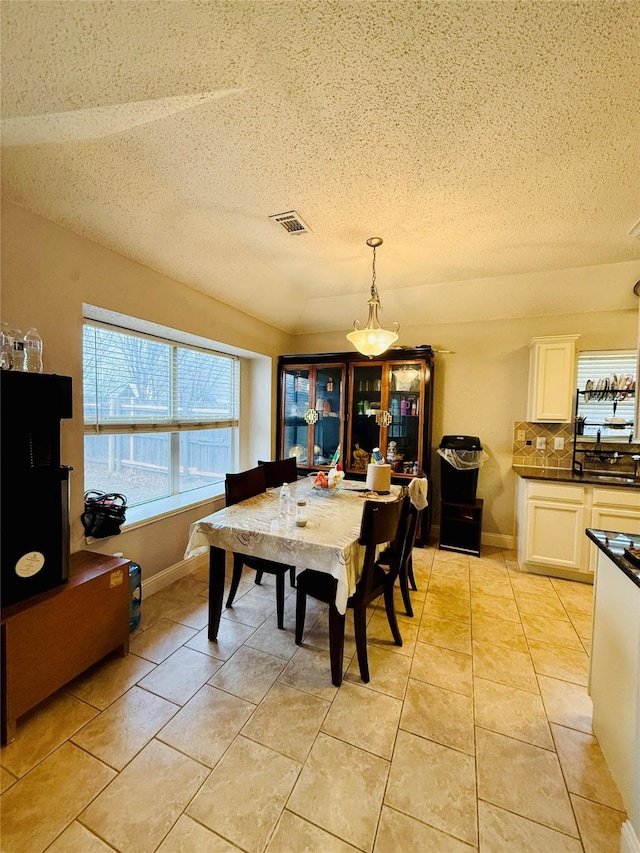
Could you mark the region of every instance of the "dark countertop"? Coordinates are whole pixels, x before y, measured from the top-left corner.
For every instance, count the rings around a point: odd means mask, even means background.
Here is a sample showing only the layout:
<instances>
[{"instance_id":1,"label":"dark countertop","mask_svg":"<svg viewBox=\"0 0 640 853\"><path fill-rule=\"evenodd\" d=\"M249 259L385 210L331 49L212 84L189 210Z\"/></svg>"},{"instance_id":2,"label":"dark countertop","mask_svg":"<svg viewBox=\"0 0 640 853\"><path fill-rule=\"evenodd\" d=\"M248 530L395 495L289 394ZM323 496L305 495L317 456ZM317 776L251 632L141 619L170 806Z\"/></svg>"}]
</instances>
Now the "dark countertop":
<instances>
[{"instance_id":1,"label":"dark countertop","mask_svg":"<svg viewBox=\"0 0 640 853\"><path fill-rule=\"evenodd\" d=\"M568 468L554 468L532 467L515 465L511 467L517 475L525 479L532 479L570 483L580 485L595 485L603 487L614 487L640 490L640 479L618 477L614 475L600 475L589 472L579 474Z\"/></svg>"},{"instance_id":2,"label":"dark countertop","mask_svg":"<svg viewBox=\"0 0 640 853\"><path fill-rule=\"evenodd\" d=\"M640 534L627 534L588 528L586 534L604 554L634 582L636 586L640 587L640 569L630 562L624 555L624 549L628 547L640 547Z\"/></svg>"}]
</instances>

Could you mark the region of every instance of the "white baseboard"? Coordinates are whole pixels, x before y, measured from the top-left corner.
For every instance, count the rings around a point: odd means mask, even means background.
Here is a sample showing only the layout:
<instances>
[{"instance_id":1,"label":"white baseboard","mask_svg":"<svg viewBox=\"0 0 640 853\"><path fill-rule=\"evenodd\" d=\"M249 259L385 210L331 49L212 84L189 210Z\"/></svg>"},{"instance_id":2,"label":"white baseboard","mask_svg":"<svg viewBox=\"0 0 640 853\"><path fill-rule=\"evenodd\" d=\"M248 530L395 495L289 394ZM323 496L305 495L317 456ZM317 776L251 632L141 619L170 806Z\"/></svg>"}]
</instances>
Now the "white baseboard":
<instances>
[{"instance_id":1,"label":"white baseboard","mask_svg":"<svg viewBox=\"0 0 640 853\"><path fill-rule=\"evenodd\" d=\"M640 841L637 836L632 825L628 819L622 824L621 833L620 853L640 853Z\"/></svg>"},{"instance_id":2,"label":"white baseboard","mask_svg":"<svg viewBox=\"0 0 640 853\"><path fill-rule=\"evenodd\" d=\"M485 545L489 547L496 547L508 550L514 550L516 546L516 540L514 536L510 535L495 533L483 533L481 535L481 545ZM436 548L439 540L439 525L433 525L431 531L430 540Z\"/></svg>"},{"instance_id":3,"label":"white baseboard","mask_svg":"<svg viewBox=\"0 0 640 853\"><path fill-rule=\"evenodd\" d=\"M205 554L182 561L159 572L154 575L147 580L143 580L142 584L143 598L151 595L170 585L181 578L190 574L199 568L208 566L209 554Z\"/></svg>"},{"instance_id":4,"label":"white baseboard","mask_svg":"<svg viewBox=\"0 0 640 853\"><path fill-rule=\"evenodd\" d=\"M528 562L519 564L520 570L527 573L568 580L576 581L592 585L594 582L594 577L593 573L570 569L564 569L553 566L539 565Z\"/></svg>"},{"instance_id":5,"label":"white baseboard","mask_svg":"<svg viewBox=\"0 0 640 853\"><path fill-rule=\"evenodd\" d=\"M515 538L512 536L504 534L492 533L483 533L481 536L481 544L493 547L496 547L508 550L515 550Z\"/></svg>"}]
</instances>

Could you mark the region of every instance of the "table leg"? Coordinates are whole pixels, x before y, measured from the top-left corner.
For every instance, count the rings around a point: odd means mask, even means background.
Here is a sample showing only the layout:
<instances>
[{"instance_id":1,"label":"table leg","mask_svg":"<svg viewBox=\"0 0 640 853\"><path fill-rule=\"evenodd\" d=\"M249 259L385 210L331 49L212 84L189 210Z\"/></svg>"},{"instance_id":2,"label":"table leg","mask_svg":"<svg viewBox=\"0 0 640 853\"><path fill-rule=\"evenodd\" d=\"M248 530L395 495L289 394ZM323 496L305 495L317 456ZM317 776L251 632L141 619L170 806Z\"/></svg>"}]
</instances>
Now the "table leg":
<instances>
[{"instance_id":1,"label":"table leg","mask_svg":"<svg viewBox=\"0 0 640 853\"><path fill-rule=\"evenodd\" d=\"M224 590L225 572L226 554L225 550L214 546L210 546L209 553L209 602L208 625L208 638L211 642L216 640L221 616Z\"/></svg>"}]
</instances>

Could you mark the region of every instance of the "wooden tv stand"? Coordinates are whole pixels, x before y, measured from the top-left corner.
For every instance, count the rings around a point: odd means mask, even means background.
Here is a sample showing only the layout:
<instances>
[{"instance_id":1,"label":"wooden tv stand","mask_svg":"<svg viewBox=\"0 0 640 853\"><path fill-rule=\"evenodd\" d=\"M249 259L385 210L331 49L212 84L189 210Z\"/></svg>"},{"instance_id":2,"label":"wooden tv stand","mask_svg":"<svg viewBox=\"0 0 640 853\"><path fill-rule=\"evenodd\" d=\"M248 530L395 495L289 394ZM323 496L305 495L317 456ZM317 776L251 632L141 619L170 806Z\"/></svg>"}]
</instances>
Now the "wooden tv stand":
<instances>
[{"instance_id":1,"label":"wooden tv stand","mask_svg":"<svg viewBox=\"0 0 640 853\"><path fill-rule=\"evenodd\" d=\"M116 649L124 657L129 649L129 560L85 551L70 554L70 577L65 584L2 609L1 614L2 658L1 740L3 745L15 739L17 719L106 655Z\"/></svg>"}]
</instances>

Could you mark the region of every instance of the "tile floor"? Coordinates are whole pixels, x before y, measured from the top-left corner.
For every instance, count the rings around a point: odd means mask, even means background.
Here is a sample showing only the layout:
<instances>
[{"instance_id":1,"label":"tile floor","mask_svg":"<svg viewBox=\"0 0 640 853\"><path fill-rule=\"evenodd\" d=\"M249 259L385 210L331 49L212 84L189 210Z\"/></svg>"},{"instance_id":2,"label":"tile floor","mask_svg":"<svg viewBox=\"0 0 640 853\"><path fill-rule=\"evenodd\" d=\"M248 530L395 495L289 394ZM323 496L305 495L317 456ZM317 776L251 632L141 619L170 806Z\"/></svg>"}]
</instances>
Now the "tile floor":
<instances>
[{"instance_id":1,"label":"tile floor","mask_svg":"<svg viewBox=\"0 0 640 853\"><path fill-rule=\"evenodd\" d=\"M288 590L284 632L276 628L273 578L256 587L248 570L233 609L225 611L218 643L207 642L207 572L203 568L143 601L143 620L126 658L108 657L21 720L16 741L1 750L2 852L95 853L114 850L139 853L262 851L269 853L320 853L426 851L498 853L617 853L625 813L591 727L591 703L586 690L592 601L591 586L520 573L512 553L485 547L481 559L428 548L413 552L419 591L413 594L415 618L400 615L404 646L393 646L383 610L373 606L369 623L370 684L360 682L351 631L345 646L345 681L339 690L330 681L326 611L310 601L304 646L294 645L294 594Z\"/></svg>"}]
</instances>

